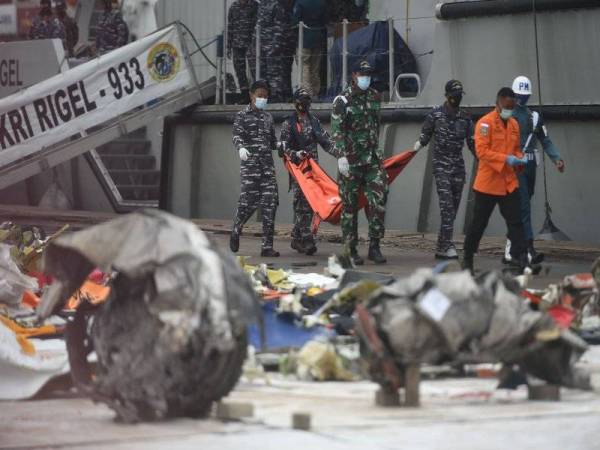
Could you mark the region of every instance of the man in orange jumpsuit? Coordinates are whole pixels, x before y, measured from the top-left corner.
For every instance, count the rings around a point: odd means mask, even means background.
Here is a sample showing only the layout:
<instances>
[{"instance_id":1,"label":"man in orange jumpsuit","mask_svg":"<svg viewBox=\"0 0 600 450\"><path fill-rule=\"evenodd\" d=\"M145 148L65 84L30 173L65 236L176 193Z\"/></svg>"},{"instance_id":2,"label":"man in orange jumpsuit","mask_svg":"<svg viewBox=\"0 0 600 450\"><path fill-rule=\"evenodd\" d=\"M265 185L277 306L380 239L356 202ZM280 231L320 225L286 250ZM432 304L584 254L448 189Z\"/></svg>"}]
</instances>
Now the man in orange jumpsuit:
<instances>
[{"instance_id":1,"label":"man in orange jumpsuit","mask_svg":"<svg viewBox=\"0 0 600 450\"><path fill-rule=\"evenodd\" d=\"M516 174L527 162L520 148L520 132L518 123L512 116L516 104L515 95L512 89L505 87L498 92L495 109L479 120L475 129L475 144L479 165L474 187L475 197L474 214L465 239L463 268L473 272L473 259L495 206L499 204L500 212L506 222L509 238L513 244L511 251L513 263L522 270L528 265L526 241L520 211L519 183Z\"/></svg>"}]
</instances>

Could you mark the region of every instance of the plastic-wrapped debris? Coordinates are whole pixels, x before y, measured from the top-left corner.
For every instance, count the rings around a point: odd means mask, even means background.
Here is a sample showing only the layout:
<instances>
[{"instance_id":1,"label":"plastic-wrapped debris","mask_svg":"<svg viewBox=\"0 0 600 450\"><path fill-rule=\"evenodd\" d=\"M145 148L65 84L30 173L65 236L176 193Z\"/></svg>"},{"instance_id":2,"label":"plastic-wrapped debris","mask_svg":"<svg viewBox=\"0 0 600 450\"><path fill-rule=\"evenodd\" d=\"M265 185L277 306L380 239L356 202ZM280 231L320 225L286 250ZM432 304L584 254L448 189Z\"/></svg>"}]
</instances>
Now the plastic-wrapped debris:
<instances>
[{"instance_id":1,"label":"plastic-wrapped debris","mask_svg":"<svg viewBox=\"0 0 600 450\"><path fill-rule=\"evenodd\" d=\"M359 357L358 345L354 344L336 344L335 340L328 341L312 340L303 346L297 356L297 361L296 374L299 379L310 381L356 381L361 379L358 361Z\"/></svg>"},{"instance_id":2,"label":"plastic-wrapped debris","mask_svg":"<svg viewBox=\"0 0 600 450\"><path fill-rule=\"evenodd\" d=\"M358 333L361 338L361 353L369 368L372 378L384 386L398 387L397 375L406 367L420 363L439 364L450 362L500 362L519 365L525 372L549 383L584 389L590 389L589 376L574 369L574 364L587 348L585 342L568 330L560 328L548 313L533 310L519 295L519 288L513 280L506 279L497 273L489 273L475 279L466 272L435 274L430 270L423 269L389 286L371 290L364 303L357 307Z\"/></svg>"},{"instance_id":3,"label":"plastic-wrapped debris","mask_svg":"<svg viewBox=\"0 0 600 450\"><path fill-rule=\"evenodd\" d=\"M146 211L118 218L73 234L61 236L48 246L44 259L45 270L58 280L43 297L38 313L43 317L60 308L96 266L105 272L116 271L108 300L99 306L81 305L66 332L70 363L75 384L94 400L106 403L126 422L159 420L177 416L202 417L210 411L212 403L227 395L239 379L247 349L247 325L258 317L258 303L248 279L234 259L218 249L194 224L160 211ZM93 377L86 357L93 349L97 355L97 370Z\"/></svg>"},{"instance_id":4,"label":"plastic-wrapped debris","mask_svg":"<svg viewBox=\"0 0 600 450\"><path fill-rule=\"evenodd\" d=\"M564 325L578 331L589 331L600 319L600 258L592 266L591 272L568 275L558 283L548 285L545 289L538 290L532 289L528 290L526 294L529 300L537 305L539 309L547 311L555 317L564 316ZM600 327L595 326L600 332Z\"/></svg>"},{"instance_id":5,"label":"plastic-wrapped debris","mask_svg":"<svg viewBox=\"0 0 600 450\"><path fill-rule=\"evenodd\" d=\"M11 246L0 243L0 302L12 307L19 307L21 303L25 291L30 290L37 291L38 287L38 283L36 279L23 274L11 256Z\"/></svg>"},{"instance_id":6,"label":"plastic-wrapped debris","mask_svg":"<svg viewBox=\"0 0 600 450\"><path fill-rule=\"evenodd\" d=\"M0 319L0 400L22 400L30 398L40 391L43 386L54 377L70 372L64 339L38 339L26 340L32 351L25 353L22 338L17 334Z\"/></svg>"},{"instance_id":7,"label":"plastic-wrapped debris","mask_svg":"<svg viewBox=\"0 0 600 450\"><path fill-rule=\"evenodd\" d=\"M70 227L66 225L52 235L48 237L42 228L34 226L23 226L10 222L5 222L0 225L0 243L5 244L10 246L10 254L17 265L24 273L29 274L35 273L39 275L39 262L46 246L51 241L66 231Z\"/></svg>"}]
</instances>

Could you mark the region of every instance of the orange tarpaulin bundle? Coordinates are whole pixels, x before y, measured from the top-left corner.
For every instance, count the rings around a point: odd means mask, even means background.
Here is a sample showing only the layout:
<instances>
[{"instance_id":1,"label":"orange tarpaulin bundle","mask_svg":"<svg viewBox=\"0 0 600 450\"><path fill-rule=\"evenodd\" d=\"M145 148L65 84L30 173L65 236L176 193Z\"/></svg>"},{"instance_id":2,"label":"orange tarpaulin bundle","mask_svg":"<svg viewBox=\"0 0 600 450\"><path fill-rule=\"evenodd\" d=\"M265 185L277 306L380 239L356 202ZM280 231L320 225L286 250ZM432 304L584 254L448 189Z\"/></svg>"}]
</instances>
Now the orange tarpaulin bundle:
<instances>
[{"instance_id":1,"label":"orange tarpaulin bundle","mask_svg":"<svg viewBox=\"0 0 600 450\"><path fill-rule=\"evenodd\" d=\"M294 164L286 157L284 161L288 171L298 183L308 202L315 214L315 220L313 224L314 232L318 227L319 223L323 221L333 224L338 224L341 218L342 204L337 183L312 159L303 160L298 166ZM407 151L384 160L384 167L388 176L388 184L391 184L417 153L413 151ZM365 196L361 194L359 202L359 209L364 208L367 203Z\"/></svg>"}]
</instances>

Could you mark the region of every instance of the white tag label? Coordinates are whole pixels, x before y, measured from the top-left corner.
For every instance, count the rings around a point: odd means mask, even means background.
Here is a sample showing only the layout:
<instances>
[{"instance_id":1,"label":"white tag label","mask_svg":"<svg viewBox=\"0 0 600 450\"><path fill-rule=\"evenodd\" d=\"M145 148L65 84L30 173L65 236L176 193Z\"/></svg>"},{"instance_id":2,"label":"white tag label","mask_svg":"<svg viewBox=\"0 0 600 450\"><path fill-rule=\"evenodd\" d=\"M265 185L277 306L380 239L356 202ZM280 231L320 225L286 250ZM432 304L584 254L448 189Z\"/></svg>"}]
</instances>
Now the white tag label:
<instances>
[{"instance_id":1,"label":"white tag label","mask_svg":"<svg viewBox=\"0 0 600 450\"><path fill-rule=\"evenodd\" d=\"M419 305L423 311L427 314L434 320L439 322L444 316L451 305L451 301L440 291L434 288L429 290L425 296L420 300Z\"/></svg>"}]
</instances>

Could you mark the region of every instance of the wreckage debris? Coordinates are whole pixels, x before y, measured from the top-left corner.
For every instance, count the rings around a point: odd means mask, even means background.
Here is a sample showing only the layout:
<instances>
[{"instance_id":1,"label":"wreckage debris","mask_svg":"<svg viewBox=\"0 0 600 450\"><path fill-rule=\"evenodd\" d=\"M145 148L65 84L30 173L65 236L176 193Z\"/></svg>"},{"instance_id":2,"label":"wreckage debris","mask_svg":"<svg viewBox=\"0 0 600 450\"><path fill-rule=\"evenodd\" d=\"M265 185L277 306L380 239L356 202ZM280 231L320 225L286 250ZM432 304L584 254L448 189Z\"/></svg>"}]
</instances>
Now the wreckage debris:
<instances>
[{"instance_id":1,"label":"wreckage debris","mask_svg":"<svg viewBox=\"0 0 600 450\"><path fill-rule=\"evenodd\" d=\"M596 344L600 342L600 258L593 265L590 272L570 275L557 283L550 284L546 289L538 290L531 289L524 292L525 296L541 310L546 311L564 328L570 328L586 341L591 344Z\"/></svg>"},{"instance_id":2,"label":"wreckage debris","mask_svg":"<svg viewBox=\"0 0 600 450\"><path fill-rule=\"evenodd\" d=\"M66 334L72 376L76 387L96 401L107 403L124 422L153 421L182 416L203 417L209 413L214 402L226 396L238 381L247 350L246 327L256 318L257 302L248 279L234 260L221 251L192 223L160 211L146 211L121 217L76 233L62 236L51 242L44 255L44 270L56 278L42 299L38 314L44 318L61 309L94 269L99 268L106 273L115 273L110 282L110 294L106 301L98 305L82 303L67 327ZM97 356L97 367L93 373L86 356L94 350Z\"/></svg>"},{"instance_id":3,"label":"wreckage debris","mask_svg":"<svg viewBox=\"0 0 600 450\"><path fill-rule=\"evenodd\" d=\"M369 368L371 378L386 389L395 390L409 382L406 369L422 364L439 364L451 362L502 362L508 365L518 365L525 373L552 384L581 389L591 389L589 377L573 366L587 348L586 344L570 330L561 328L548 313L533 310L520 296L520 287L513 281L493 272L474 279L468 272L436 274L431 270L420 269L408 278L399 280L387 287L373 288L366 294L363 286L362 304L357 307L357 330L361 340L361 354Z\"/></svg>"},{"instance_id":4,"label":"wreckage debris","mask_svg":"<svg viewBox=\"0 0 600 450\"><path fill-rule=\"evenodd\" d=\"M243 369L246 380L264 378L269 385L268 367L304 381L354 381L368 376L359 358L368 356L363 335L360 344L356 332L356 318L361 326L365 313L374 325L382 345L377 354L392 353L387 332L380 325L365 300L390 292L407 281L342 266L338 257L332 256L323 274L294 272L301 267L292 265L291 269L249 264L241 257L236 264L203 238L195 238L179 219L148 212L135 225L123 222L94 231L65 235L66 226L50 238L40 227L23 227L10 223L0 224L0 269L4 283L0 291L0 325L6 337L0 347L0 370L31 372L30 380L22 377L18 387L6 377L0 377L0 398L31 398L49 378L69 371L63 334L69 343L72 376L82 391L96 400L110 404L124 421L155 420L181 415L204 416L218 395L209 396L194 392L188 405L173 386L196 383L202 391L228 392L237 380L246 351L243 328L258 315L266 321L267 351L247 360ZM552 382L584 386L586 378L575 373L565 377L565 366L575 362L582 349L582 342L563 330L572 330L590 342L600 341L599 260L588 274L571 275L543 290L525 289L527 278L518 277L522 289L500 276L505 289L518 297L519 302L489 306L488 298L453 324L444 315L430 339L422 347L424 364L397 353L392 361L396 369L385 366L384 376L405 385L402 397L384 383L378 404L419 405L418 382L422 370L439 370L441 360L456 374L456 367L482 367L481 361L494 368L492 376L499 374L504 386L523 382L522 370L511 371L512 363L532 365L528 373L543 378L536 370L556 374ZM508 343L515 343L510 331L527 338L520 355L508 357L499 337L490 347L490 332L475 325L494 310L488 320L497 319L494 333L505 332ZM444 307L444 296L431 289L416 292L417 310L434 324ZM201 288L206 280L218 280L224 273L234 277L225 286L231 292L218 302L207 302ZM217 315L230 325L232 347L208 350L222 331ZM510 324L521 313L534 322L528 332L499 327L503 320ZM200 283L189 283L203 266L203 258L223 270L203 273ZM551 358L545 349L539 362L529 352L536 345L541 348L560 347ZM262 348L262 331L253 327L248 339L255 348ZM95 372L87 362L87 356L94 350L102 360ZM198 366L180 361L199 353ZM133 364L138 364L133 379L121 375L129 371ZM439 341L444 343L436 352L426 346ZM496 317L497 309L519 311ZM494 292L500 288L492 283L481 291ZM179 227L184 230L175 240L169 235ZM215 367L215 374L204 369L207 360ZM432 332L417 321L414 330ZM202 326L215 322L214 334ZM45 252L47 261L45 273L40 260ZM139 242L130 236L154 236ZM191 323L195 317L201 325L196 330ZM180 351L187 341L192 342L185 352ZM195 376L185 375L189 370L201 372ZM252 289L263 303L255 303ZM162 225L141 226L153 221ZM509 361L500 372L500 362ZM477 285L483 284L483 278L473 281ZM462 326L466 336L459 337Z\"/></svg>"}]
</instances>

